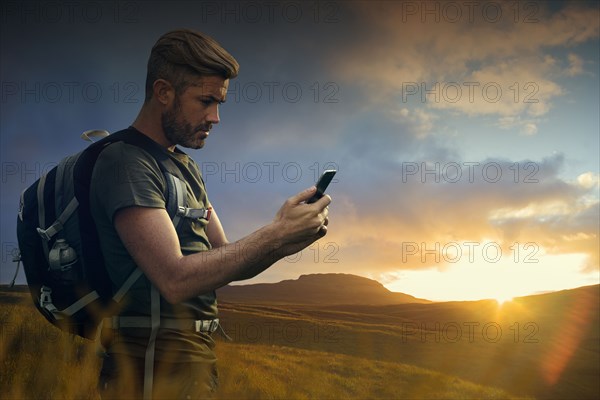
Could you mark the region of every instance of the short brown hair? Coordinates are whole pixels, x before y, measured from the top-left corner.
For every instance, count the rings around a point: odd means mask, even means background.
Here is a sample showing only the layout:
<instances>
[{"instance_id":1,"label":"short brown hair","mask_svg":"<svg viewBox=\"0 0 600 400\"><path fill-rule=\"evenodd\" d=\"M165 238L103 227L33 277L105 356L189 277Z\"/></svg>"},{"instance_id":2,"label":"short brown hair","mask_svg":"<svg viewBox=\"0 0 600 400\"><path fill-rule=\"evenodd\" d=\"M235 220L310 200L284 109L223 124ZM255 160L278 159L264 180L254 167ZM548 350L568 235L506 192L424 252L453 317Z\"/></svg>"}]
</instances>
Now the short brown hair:
<instances>
[{"instance_id":1,"label":"short brown hair","mask_svg":"<svg viewBox=\"0 0 600 400\"><path fill-rule=\"evenodd\" d=\"M202 33L187 29L178 29L167 33L160 37L153 47L148 61L145 94L145 101L151 100L153 92L153 84L158 79L165 79L173 85L177 94L182 93L191 83L192 78L204 75L219 75L226 79L235 78L239 71L239 65L235 59L212 38Z\"/></svg>"}]
</instances>

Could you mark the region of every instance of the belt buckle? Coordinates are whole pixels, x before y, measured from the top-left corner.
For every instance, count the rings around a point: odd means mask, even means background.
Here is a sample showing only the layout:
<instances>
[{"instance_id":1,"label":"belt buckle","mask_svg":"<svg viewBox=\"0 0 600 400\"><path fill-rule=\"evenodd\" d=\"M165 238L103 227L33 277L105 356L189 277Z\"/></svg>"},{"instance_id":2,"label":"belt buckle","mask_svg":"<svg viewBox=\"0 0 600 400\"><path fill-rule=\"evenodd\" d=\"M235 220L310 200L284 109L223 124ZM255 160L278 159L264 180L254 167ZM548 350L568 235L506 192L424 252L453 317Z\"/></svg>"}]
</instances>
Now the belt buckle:
<instances>
[{"instance_id":1,"label":"belt buckle","mask_svg":"<svg viewBox=\"0 0 600 400\"><path fill-rule=\"evenodd\" d=\"M218 319L215 319L211 320L196 320L195 323L195 331L198 332L202 332L213 333L217 329L219 321Z\"/></svg>"}]
</instances>

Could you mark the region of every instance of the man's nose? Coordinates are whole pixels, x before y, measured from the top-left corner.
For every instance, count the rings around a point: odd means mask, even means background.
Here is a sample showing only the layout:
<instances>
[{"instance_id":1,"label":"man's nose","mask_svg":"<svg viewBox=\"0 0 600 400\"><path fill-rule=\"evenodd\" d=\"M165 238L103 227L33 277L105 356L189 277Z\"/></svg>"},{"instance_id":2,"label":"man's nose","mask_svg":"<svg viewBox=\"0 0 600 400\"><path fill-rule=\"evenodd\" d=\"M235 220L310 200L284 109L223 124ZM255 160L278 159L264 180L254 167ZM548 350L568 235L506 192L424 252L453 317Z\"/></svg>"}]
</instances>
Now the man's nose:
<instances>
[{"instance_id":1,"label":"man's nose","mask_svg":"<svg viewBox=\"0 0 600 400\"><path fill-rule=\"evenodd\" d=\"M215 107L211 107L210 111L207 117L208 122L215 124L219 123L220 120L219 111L218 105L213 106Z\"/></svg>"}]
</instances>

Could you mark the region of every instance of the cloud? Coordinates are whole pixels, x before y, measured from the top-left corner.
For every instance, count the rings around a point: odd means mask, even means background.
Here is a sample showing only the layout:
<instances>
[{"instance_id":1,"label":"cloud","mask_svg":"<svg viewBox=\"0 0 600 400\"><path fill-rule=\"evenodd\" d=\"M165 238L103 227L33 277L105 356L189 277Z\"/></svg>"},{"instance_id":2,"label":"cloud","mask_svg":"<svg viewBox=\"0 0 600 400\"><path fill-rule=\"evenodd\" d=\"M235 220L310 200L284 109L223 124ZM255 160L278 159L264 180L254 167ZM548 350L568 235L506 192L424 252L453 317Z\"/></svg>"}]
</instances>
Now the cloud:
<instances>
[{"instance_id":1,"label":"cloud","mask_svg":"<svg viewBox=\"0 0 600 400\"><path fill-rule=\"evenodd\" d=\"M423 139L431 133L434 127L434 122L437 118L434 114L418 108L410 110L407 107L389 108L389 115L390 119L397 121L397 122L407 124L411 126L410 132L420 139Z\"/></svg>"},{"instance_id":2,"label":"cloud","mask_svg":"<svg viewBox=\"0 0 600 400\"><path fill-rule=\"evenodd\" d=\"M569 76L574 76L579 75L583 73L583 62L582 58L577 55L571 52L568 56L569 66L566 70L566 74Z\"/></svg>"},{"instance_id":3,"label":"cloud","mask_svg":"<svg viewBox=\"0 0 600 400\"><path fill-rule=\"evenodd\" d=\"M506 210L504 216L498 216L494 221L497 226L501 226L503 231L509 233L517 241L528 240L543 248L549 254L584 254L588 257L582 268L582 272L597 272L599 267L598 228L600 203L596 201L590 204L580 199L572 203L558 201L552 204L530 207L526 210L522 210L521 216L516 210Z\"/></svg>"},{"instance_id":4,"label":"cloud","mask_svg":"<svg viewBox=\"0 0 600 400\"><path fill-rule=\"evenodd\" d=\"M504 117L500 117L498 120L497 126L503 129L512 129L517 128L522 135L528 136L532 136L538 133L538 118L526 118L524 119L519 116L506 116Z\"/></svg>"},{"instance_id":5,"label":"cloud","mask_svg":"<svg viewBox=\"0 0 600 400\"><path fill-rule=\"evenodd\" d=\"M577 183L583 187L587 189L597 188L595 189L597 189L600 184L600 175L596 173L590 172L585 172L587 173L580 174L577 178Z\"/></svg>"},{"instance_id":6,"label":"cloud","mask_svg":"<svg viewBox=\"0 0 600 400\"><path fill-rule=\"evenodd\" d=\"M519 57L483 67L466 75L463 82L441 83L439 87L439 101L426 101L429 107L439 109L451 109L470 116L477 115L494 115L507 116L526 115L537 117L547 113L551 107L551 100L555 97L561 95L563 91L559 85L546 77L552 74L550 67L544 60L537 57L528 58L524 57Z\"/></svg>"},{"instance_id":7,"label":"cloud","mask_svg":"<svg viewBox=\"0 0 600 400\"><path fill-rule=\"evenodd\" d=\"M587 254L586 271L596 271L598 267L598 201L589 199L595 177L585 173L577 181L569 182L559 178L565 159L559 155L538 162L527 160L514 161L497 159L487 159L469 163L461 160L436 166L433 162L426 166L418 165L419 173L407 175L407 167L414 164L398 165L398 170L389 172L382 180L388 180L385 187L365 184L360 193L337 195L331 211L331 230L326 239L339 245L338 257L346 271L358 273L368 270L375 274L401 270L424 270L433 266L442 269L449 265L450 252L460 246L466 251L465 243L476 243L474 248L480 249L487 243L492 243L507 254L515 243L531 243L549 254ZM458 180L456 172L457 165L462 167L462 176ZM472 175L468 170L472 165Z\"/></svg>"},{"instance_id":8,"label":"cloud","mask_svg":"<svg viewBox=\"0 0 600 400\"><path fill-rule=\"evenodd\" d=\"M551 11L542 3L535 3L537 8L527 14L516 15L513 3L493 3L503 17L495 22L482 11L487 3L478 3L480 8L472 10L461 10L462 19L457 22L453 21L445 4L436 2L431 12L415 11L404 2L379 2L377 6L366 2L356 2L349 6L349 11L361 16L360 39L340 45L329 62L345 82L351 82L363 88L373 104L385 106L394 101L404 101L409 88L413 100L434 109L450 109L467 115L538 116L546 114L552 106L552 100L564 92L557 80L563 73L557 60L558 54L552 56L548 53L553 49L569 47L597 38L599 32L598 9L569 4L559 11ZM581 73L583 58L572 51L568 56L568 74L575 75ZM533 127L527 126L523 133L532 135ZM453 2L453 7L468 7L463 3ZM417 7L424 7L423 2L410 3Z\"/></svg>"},{"instance_id":9,"label":"cloud","mask_svg":"<svg viewBox=\"0 0 600 400\"><path fill-rule=\"evenodd\" d=\"M522 131L521 132L527 136L534 135L538 132L538 128L537 128L536 124L532 123L526 123L523 127Z\"/></svg>"}]
</instances>

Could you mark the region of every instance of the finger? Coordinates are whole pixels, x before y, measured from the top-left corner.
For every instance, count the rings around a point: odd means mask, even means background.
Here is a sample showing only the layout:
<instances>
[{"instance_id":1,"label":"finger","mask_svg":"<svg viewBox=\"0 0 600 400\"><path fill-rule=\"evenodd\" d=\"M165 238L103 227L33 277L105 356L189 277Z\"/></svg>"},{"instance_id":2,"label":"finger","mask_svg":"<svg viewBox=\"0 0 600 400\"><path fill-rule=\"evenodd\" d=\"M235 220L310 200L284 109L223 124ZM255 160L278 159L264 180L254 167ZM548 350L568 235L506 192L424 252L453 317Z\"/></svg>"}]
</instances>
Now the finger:
<instances>
[{"instance_id":1,"label":"finger","mask_svg":"<svg viewBox=\"0 0 600 400\"><path fill-rule=\"evenodd\" d=\"M317 202L313 203L315 204L321 209L325 209L331 202L332 200L330 196L326 194L324 196L320 198Z\"/></svg>"},{"instance_id":2,"label":"finger","mask_svg":"<svg viewBox=\"0 0 600 400\"><path fill-rule=\"evenodd\" d=\"M328 218L329 211L328 207L325 207L325 208L320 211L322 212L319 212L318 217L322 225Z\"/></svg>"},{"instance_id":3,"label":"finger","mask_svg":"<svg viewBox=\"0 0 600 400\"><path fill-rule=\"evenodd\" d=\"M320 237L322 237L326 235L328 230L327 226L322 226L319 230L317 234Z\"/></svg>"},{"instance_id":4,"label":"finger","mask_svg":"<svg viewBox=\"0 0 600 400\"><path fill-rule=\"evenodd\" d=\"M292 204L298 204L311 198L312 196L316 191L316 186L312 186L312 187L306 189L289 198L288 202Z\"/></svg>"}]
</instances>

